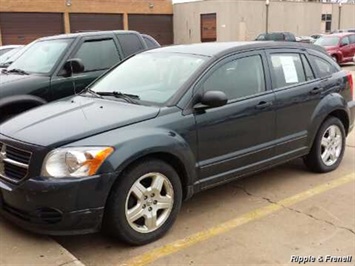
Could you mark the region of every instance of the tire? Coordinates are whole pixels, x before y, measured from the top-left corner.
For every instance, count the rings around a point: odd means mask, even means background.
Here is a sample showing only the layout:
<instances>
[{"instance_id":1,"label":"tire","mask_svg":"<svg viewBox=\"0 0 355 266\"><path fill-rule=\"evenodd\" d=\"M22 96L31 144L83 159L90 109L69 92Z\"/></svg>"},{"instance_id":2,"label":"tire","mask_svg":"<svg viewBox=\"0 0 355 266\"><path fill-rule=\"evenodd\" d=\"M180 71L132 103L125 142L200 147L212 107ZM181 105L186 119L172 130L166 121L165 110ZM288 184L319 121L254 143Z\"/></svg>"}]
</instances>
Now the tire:
<instances>
[{"instance_id":1,"label":"tire","mask_svg":"<svg viewBox=\"0 0 355 266\"><path fill-rule=\"evenodd\" d=\"M172 226L180 209L182 200L182 189L180 179L174 168L162 161L154 159L150 159L139 162L122 173L113 187L107 202L103 223L103 230L110 235L118 238L124 242L133 245L143 245L154 241L162 237Z\"/></svg>"},{"instance_id":2,"label":"tire","mask_svg":"<svg viewBox=\"0 0 355 266\"><path fill-rule=\"evenodd\" d=\"M345 146L345 131L344 127L342 123L338 118L334 117L330 117L324 121L318 131L313 144L310 152L304 159L305 164L311 171L319 173L324 173L329 172L334 170L338 167L342 160L344 154Z\"/></svg>"},{"instance_id":3,"label":"tire","mask_svg":"<svg viewBox=\"0 0 355 266\"><path fill-rule=\"evenodd\" d=\"M337 56L333 56L335 55L331 56L334 61L339 65L339 62Z\"/></svg>"}]
</instances>

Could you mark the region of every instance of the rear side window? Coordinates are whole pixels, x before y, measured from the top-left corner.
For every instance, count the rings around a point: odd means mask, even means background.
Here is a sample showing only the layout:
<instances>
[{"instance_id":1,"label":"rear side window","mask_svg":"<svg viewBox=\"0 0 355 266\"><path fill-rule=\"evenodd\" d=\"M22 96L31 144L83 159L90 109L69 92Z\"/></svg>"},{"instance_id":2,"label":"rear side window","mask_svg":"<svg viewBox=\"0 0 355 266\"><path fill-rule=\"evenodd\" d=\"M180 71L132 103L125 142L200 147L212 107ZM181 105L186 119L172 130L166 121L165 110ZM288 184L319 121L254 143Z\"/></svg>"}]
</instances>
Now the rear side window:
<instances>
[{"instance_id":1,"label":"rear side window","mask_svg":"<svg viewBox=\"0 0 355 266\"><path fill-rule=\"evenodd\" d=\"M85 41L81 46L74 57L81 59L83 63L85 68L85 72L99 70L104 70L109 68L120 61L119 55L115 44L113 39L104 39L106 40Z\"/></svg>"},{"instance_id":2,"label":"rear side window","mask_svg":"<svg viewBox=\"0 0 355 266\"><path fill-rule=\"evenodd\" d=\"M305 55L302 54L301 56L304 70L305 72L306 79L307 81L315 79L314 72L313 72L311 67Z\"/></svg>"},{"instance_id":3,"label":"rear side window","mask_svg":"<svg viewBox=\"0 0 355 266\"><path fill-rule=\"evenodd\" d=\"M145 35L142 35L143 38L148 48L155 48L160 46L150 37Z\"/></svg>"},{"instance_id":4,"label":"rear side window","mask_svg":"<svg viewBox=\"0 0 355 266\"><path fill-rule=\"evenodd\" d=\"M350 35L349 37L350 43L355 44L355 33L354 35Z\"/></svg>"},{"instance_id":5,"label":"rear side window","mask_svg":"<svg viewBox=\"0 0 355 266\"><path fill-rule=\"evenodd\" d=\"M330 63L327 61L321 58L316 56L310 55L310 56L313 60L317 66L320 77L325 77L330 75L338 71L335 67L335 66Z\"/></svg>"},{"instance_id":6,"label":"rear side window","mask_svg":"<svg viewBox=\"0 0 355 266\"><path fill-rule=\"evenodd\" d=\"M245 97L257 94L261 92L265 91L265 80L262 61L261 57L259 55L255 55L235 60L224 64L214 71L211 75L205 82L203 86L205 91L209 91L218 90L223 91L227 96L229 100Z\"/></svg>"},{"instance_id":7,"label":"rear side window","mask_svg":"<svg viewBox=\"0 0 355 266\"><path fill-rule=\"evenodd\" d=\"M143 45L142 45L141 41L136 34L121 34L117 35L118 38L122 48L124 56L127 57L135 53L144 49Z\"/></svg>"},{"instance_id":8,"label":"rear side window","mask_svg":"<svg viewBox=\"0 0 355 266\"><path fill-rule=\"evenodd\" d=\"M301 59L300 54L292 53L286 54L288 53L282 53L278 54L271 54L272 69L273 77L273 85L274 89L280 88L300 83L304 82L307 80L306 76L306 72L304 68L303 69L303 64Z\"/></svg>"}]
</instances>

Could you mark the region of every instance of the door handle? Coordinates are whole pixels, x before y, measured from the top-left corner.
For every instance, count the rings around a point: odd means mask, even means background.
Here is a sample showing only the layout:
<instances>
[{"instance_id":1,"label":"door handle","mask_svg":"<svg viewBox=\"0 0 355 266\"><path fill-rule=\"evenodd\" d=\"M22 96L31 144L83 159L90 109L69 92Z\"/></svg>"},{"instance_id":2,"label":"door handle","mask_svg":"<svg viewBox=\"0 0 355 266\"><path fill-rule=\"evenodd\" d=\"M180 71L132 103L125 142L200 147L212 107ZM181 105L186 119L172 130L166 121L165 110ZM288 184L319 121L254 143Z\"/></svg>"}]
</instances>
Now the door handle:
<instances>
[{"instance_id":1,"label":"door handle","mask_svg":"<svg viewBox=\"0 0 355 266\"><path fill-rule=\"evenodd\" d=\"M258 103L258 104L254 107L259 110L267 108L271 106L272 106L272 102L268 102L262 101Z\"/></svg>"},{"instance_id":2,"label":"door handle","mask_svg":"<svg viewBox=\"0 0 355 266\"><path fill-rule=\"evenodd\" d=\"M315 95L320 93L323 92L324 89L321 87L317 87L313 88L310 92L310 94Z\"/></svg>"}]
</instances>

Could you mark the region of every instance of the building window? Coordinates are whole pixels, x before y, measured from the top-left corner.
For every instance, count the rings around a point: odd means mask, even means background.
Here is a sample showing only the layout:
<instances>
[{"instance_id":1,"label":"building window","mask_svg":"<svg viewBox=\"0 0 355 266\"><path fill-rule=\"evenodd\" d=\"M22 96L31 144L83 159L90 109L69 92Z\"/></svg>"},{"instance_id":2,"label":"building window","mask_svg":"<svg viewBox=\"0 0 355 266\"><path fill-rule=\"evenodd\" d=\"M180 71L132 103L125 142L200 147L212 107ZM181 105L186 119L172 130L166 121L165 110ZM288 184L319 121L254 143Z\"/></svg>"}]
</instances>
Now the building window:
<instances>
[{"instance_id":1,"label":"building window","mask_svg":"<svg viewBox=\"0 0 355 266\"><path fill-rule=\"evenodd\" d=\"M325 22L325 32L330 32L331 30L332 15L330 14L322 14L321 19L321 20Z\"/></svg>"},{"instance_id":2,"label":"building window","mask_svg":"<svg viewBox=\"0 0 355 266\"><path fill-rule=\"evenodd\" d=\"M201 24L201 42L213 42L217 40L216 20L216 13L211 13L213 14L201 14L200 22Z\"/></svg>"}]
</instances>

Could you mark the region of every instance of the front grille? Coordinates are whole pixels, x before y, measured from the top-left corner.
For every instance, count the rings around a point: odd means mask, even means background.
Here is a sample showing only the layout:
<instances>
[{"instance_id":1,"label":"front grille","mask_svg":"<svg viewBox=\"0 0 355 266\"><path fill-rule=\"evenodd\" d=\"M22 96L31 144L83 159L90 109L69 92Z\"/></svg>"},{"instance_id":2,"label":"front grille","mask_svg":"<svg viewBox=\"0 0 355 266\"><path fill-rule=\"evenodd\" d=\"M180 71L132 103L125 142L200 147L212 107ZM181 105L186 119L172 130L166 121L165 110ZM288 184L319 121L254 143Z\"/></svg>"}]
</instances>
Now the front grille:
<instances>
[{"instance_id":1,"label":"front grille","mask_svg":"<svg viewBox=\"0 0 355 266\"><path fill-rule=\"evenodd\" d=\"M0 178L1 178L14 183L17 183L26 178L28 173L28 169L31 158L31 152L16 148L10 145L4 143L0 143Z\"/></svg>"}]
</instances>

